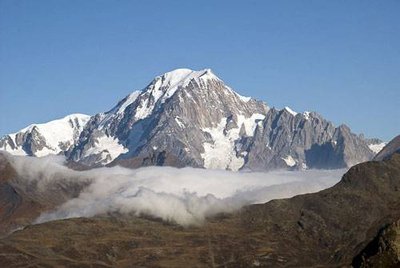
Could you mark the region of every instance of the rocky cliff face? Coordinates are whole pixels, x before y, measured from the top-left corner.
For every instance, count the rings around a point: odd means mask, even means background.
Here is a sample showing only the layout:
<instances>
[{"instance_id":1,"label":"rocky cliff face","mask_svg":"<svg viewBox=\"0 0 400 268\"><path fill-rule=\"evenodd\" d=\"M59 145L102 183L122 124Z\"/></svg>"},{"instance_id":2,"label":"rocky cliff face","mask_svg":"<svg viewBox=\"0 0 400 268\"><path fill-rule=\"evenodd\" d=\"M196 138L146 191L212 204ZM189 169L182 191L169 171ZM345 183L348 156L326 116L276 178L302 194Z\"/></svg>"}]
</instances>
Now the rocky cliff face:
<instances>
[{"instance_id":1,"label":"rocky cliff face","mask_svg":"<svg viewBox=\"0 0 400 268\"><path fill-rule=\"evenodd\" d=\"M289 107L282 110L270 109L265 103L238 95L210 70L195 71L184 69L179 69L157 77L141 92L135 92L127 97L109 112L92 117L87 128L83 131L78 144L69 156L73 160L89 165L119 164L134 167L145 165L166 165L199 167L236 170L240 169L263 170L282 168L298 169L307 168L334 168L347 167L372 158L375 154L369 147L368 141L362 137L355 135L344 125L337 127L317 114L308 112L295 114Z\"/></svg>"},{"instance_id":2,"label":"rocky cliff face","mask_svg":"<svg viewBox=\"0 0 400 268\"><path fill-rule=\"evenodd\" d=\"M400 267L400 221L396 221L383 227L379 232L375 238L353 259L352 264L353 267L360 267L364 268L371 267Z\"/></svg>"},{"instance_id":3,"label":"rocky cliff face","mask_svg":"<svg viewBox=\"0 0 400 268\"><path fill-rule=\"evenodd\" d=\"M185 166L237 170L241 169L262 170L281 168L297 169L312 168L335 168L348 167L363 161L370 160L375 154L371 149L378 141L368 140L354 134L344 125L337 127L314 112L296 113L287 107L281 110L270 108L263 102L238 95L210 70L193 71L188 69L179 69L156 77L143 91L135 91L122 100L110 111L92 116L80 131L79 140L75 132L71 142L52 151L41 149L54 146L47 146L42 132L37 133L34 129L29 132L34 138L25 138L23 151L30 155L42 156L46 152L64 152L69 159L87 166L120 165L135 167L146 165L164 165ZM3 149L13 152L18 152L8 140L16 136L8 135L3 140Z\"/></svg>"},{"instance_id":4,"label":"rocky cliff face","mask_svg":"<svg viewBox=\"0 0 400 268\"><path fill-rule=\"evenodd\" d=\"M167 154L177 158L181 164L197 167L239 169L243 164L243 158L237 155L235 148L235 142L239 137L240 128L245 124L241 133L251 135L258 120L263 119L269 108L263 103L255 100L242 97L229 88L209 70L193 71L184 69L165 74L154 79L135 99L129 98L131 102L119 116L112 116L112 122L108 121L109 113L94 116L80 137L79 144L75 147L70 156L74 160L89 164L96 163L107 164L116 159L120 160L139 157L144 158L153 155Z\"/></svg>"},{"instance_id":5,"label":"rocky cliff face","mask_svg":"<svg viewBox=\"0 0 400 268\"><path fill-rule=\"evenodd\" d=\"M337 127L314 112L307 112L302 114L290 112L287 108L280 110L272 109L267 113L266 117L257 128L254 136L247 139L243 148L248 151L247 160L245 166L251 169L260 169L260 167L267 169L291 167L294 168L333 168L348 167L361 162L369 160L373 157L374 153L370 150L365 140L352 133L348 127L344 125Z\"/></svg>"}]
</instances>

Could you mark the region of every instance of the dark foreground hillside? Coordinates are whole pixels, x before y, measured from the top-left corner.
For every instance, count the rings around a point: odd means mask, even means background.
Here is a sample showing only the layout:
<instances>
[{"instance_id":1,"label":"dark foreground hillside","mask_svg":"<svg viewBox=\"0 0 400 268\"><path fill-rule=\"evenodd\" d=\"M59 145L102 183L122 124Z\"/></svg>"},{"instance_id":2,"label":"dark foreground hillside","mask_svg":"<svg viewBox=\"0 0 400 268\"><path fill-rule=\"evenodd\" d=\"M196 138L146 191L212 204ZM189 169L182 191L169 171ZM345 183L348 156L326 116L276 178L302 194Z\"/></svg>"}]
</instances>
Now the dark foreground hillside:
<instances>
[{"instance_id":1,"label":"dark foreground hillside","mask_svg":"<svg viewBox=\"0 0 400 268\"><path fill-rule=\"evenodd\" d=\"M374 267L396 265L397 259L397 221L400 217L400 154L394 154L391 158L381 162L367 162L355 166L346 173L338 184L331 188L314 194L308 194L246 207L234 214L215 217L208 220L203 226L186 228L152 219L118 215L110 215L86 219L81 218L57 221L31 226L4 237L0 240L0 267L52 267L57 266L82 267L317 267L358 266L370 266ZM12 218L12 208L7 215Z\"/></svg>"}]
</instances>

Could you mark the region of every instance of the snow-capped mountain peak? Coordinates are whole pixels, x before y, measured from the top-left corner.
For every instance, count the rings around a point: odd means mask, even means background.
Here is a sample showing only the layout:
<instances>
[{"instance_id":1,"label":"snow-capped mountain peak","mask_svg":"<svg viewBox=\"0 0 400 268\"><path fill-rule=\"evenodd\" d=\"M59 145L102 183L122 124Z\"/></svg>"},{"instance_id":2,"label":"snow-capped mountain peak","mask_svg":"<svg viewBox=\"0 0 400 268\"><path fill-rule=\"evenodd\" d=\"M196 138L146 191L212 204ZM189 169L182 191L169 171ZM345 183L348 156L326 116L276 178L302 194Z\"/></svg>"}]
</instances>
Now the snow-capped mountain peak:
<instances>
[{"instance_id":1,"label":"snow-capped mountain peak","mask_svg":"<svg viewBox=\"0 0 400 268\"><path fill-rule=\"evenodd\" d=\"M144 119L153 112L154 108L164 103L176 93L181 88L185 88L193 81L197 83L201 87L206 85L208 81L213 80L223 82L209 69L205 69L198 71L184 68L182 69L177 69L156 77L154 79L142 92L140 96L140 103L136 111L135 116L136 120Z\"/></svg>"},{"instance_id":2,"label":"snow-capped mountain peak","mask_svg":"<svg viewBox=\"0 0 400 268\"><path fill-rule=\"evenodd\" d=\"M74 145L84 127L91 117L84 114L72 114L62 118L45 123L28 125L30 126L24 128L17 132L4 136L0 141L0 150L4 150L17 155L25 155L44 156L50 154L57 154L67 150Z\"/></svg>"},{"instance_id":3,"label":"snow-capped mountain peak","mask_svg":"<svg viewBox=\"0 0 400 268\"><path fill-rule=\"evenodd\" d=\"M50 154L65 153L69 159L90 166L98 166L119 164L134 167L146 165L165 165L186 166L237 170L241 169L262 170L281 168L299 169L308 168L340 168L371 159L379 142L369 142L365 139L352 133L348 127L342 126L337 127L314 112L297 113L288 107L279 110L268 107L266 103L250 98L241 96L228 86L209 69L198 70L177 69L155 77L142 91L134 91L123 99L108 112L97 114L91 117L74 115L45 124L32 125L18 133L7 135L0 140L0 149L10 151L15 154L23 154L39 156Z\"/></svg>"},{"instance_id":4,"label":"snow-capped mountain peak","mask_svg":"<svg viewBox=\"0 0 400 268\"><path fill-rule=\"evenodd\" d=\"M136 120L142 119L149 115L155 107L148 102L150 102L149 97L153 104L159 103L163 103L168 99L173 96L178 89L182 87L186 87L193 79L197 82L203 81L203 83L210 80L222 81L209 69L205 69L198 71L185 68L179 68L181 69L176 69L158 76L154 78L148 86L142 90L133 92L127 96L108 112L102 114L103 118L100 125L104 127L108 123L114 118L122 115L127 107L133 103L139 98L141 97L143 103L142 108L137 111L136 116Z\"/></svg>"},{"instance_id":5,"label":"snow-capped mountain peak","mask_svg":"<svg viewBox=\"0 0 400 268\"><path fill-rule=\"evenodd\" d=\"M162 102L163 102L170 97L180 88L184 88L193 80L200 84L202 82L206 82L209 80L213 80L222 81L209 69L205 69L198 71L187 69L178 69L171 71L164 74L155 78L152 83L144 90L151 93L153 97L157 100L161 98Z\"/></svg>"},{"instance_id":6,"label":"snow-capped mountain peak","mask_svg":"<svg viewBox=\"0 0 400 268\"><path fill-rule=\"evenodd\" d=\"M211 69L205 69L197 71L189 69L183 68L181 69L176 69L159 76L158 76L153 80L157 81L161 81L160 87L169 87L171 91L180 86L184 86L189 83L193 79L197 80L200 79L205 80L212 79L221 81L212 71Z\"/></svg>"},{"instance_id":7,"label":"snow-capped mountain peak","mask_svg":"<svg viewBox=\"0 0 400 268\"><path fill-rule=\"evenodd\" d=\"M126 154L124 157L145 153L139 151L144 144L149 143L148 137L152 127L157 127L158 121L163 120L163 125L157 130L164 131L168 135L177 131L181 132L189 125L198 130L195 135L199 135L196 147L183 149L197 151L198 158L203 146L200 140L205 140L202 129L214 128L223 120L231 119L230 128L239 133L244 121L248 125L245 131L250 131L258 118L252 118L253 114L265 114L268 108L264 103L241 96L230 88L209 69L196 71L188 69L177 69L155 77L141 92L135 92L126 97L107 113L103 113L93 116L79 141L79 145L72 151L71 156L76 161L81 161L89 165L94 163L104 165L109 163L122 154ZM166 147L160 143L148 146L160 149ZM234 146L234 141L229 141L230 145ZM234 123L235 119L240 121Z\"/></svg>"}]
</instances>

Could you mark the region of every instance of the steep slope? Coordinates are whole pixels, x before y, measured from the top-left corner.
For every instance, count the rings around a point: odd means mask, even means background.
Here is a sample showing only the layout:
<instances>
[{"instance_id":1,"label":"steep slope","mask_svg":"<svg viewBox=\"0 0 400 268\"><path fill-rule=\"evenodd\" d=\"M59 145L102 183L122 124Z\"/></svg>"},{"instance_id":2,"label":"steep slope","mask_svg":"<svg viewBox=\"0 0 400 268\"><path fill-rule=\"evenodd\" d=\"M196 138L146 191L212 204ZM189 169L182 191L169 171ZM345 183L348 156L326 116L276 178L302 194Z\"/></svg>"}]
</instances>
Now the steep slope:
<instances>
[{"instance_id":1,"label":"steep slope","mask_svg":"<svg viewBox=\"0 0 400 268\"><path fill-rule=\"evenodd\" d=\"M120 102L117 106L107 113L94 116L83 131L78 144L70 154L70 159L89 165L122 165L130 167L137 167L145 165L163 165L186 166L236 170L241 169L263 170L279 168L299 169L308 167L317 168L337 168L349 166L371 159L375 153L369 148L368 141L361 136L356 136L345 126L335 127L316 113L296 113L287 107L282 110L271 109L262 102L238 95L210 70L193 71L186 69L179 69L157 77L142 91L133 93Z\"/></svg>"},{"instance_id":2,"label":"steep slope","mask_svg":"<svg viewBox=\"0 0 400 268\"><path fill-rule=\"evenodd\" d=\"M209 69L197 71L186 69L177 69L157 77L141 91L136 91L127 96L108 112L96 114L90 118L84 115L73 115L44 124L32 125L15 134L7 135L0 140L0 149L15 154L39 156L62 153L81 166L91 167L109 165L121 165L132 168L148 165L170 165L180 167L186 166L235 170L243 169L260 170L280 169L333 168L349 167L372 158L383 143L375 139L366 139L361 135L354 135L345 124L337 127L314 112L297 113L287 107L281 110L270 108L263 102L237 94Z\"/></svg>"},{"instance_id":3,"label":"steep slope","mask_svg":"<svg viewBox=\"0 0 400 268\"><path fill-rule=\"evenodd\" d=\"M81 218L50 222L28 227L0 240L0 265L7 267L41 266L116 267L146 266L151 267L325 267L346 267L352 263L359 267L358 256L363 256L366 247L375 247L374 239L381 235L381 229L398 220L400 215L400 154L395 154L388 160L362 163L351 168L343 177L340 183L329 189L317 193L298 196L288 199L276 200L263 204L247 206L237 213L220 215L208 220L203 226L185 228L150 218L139 218L127 215L111 215L86 219ZM377 246L383 249L375 255L364 255L370 260L366 263L380 263L377 258L384 257L388 265L397 261L392 255L397 253L389 248L398 244L396 237L383 232L385 248L379 241Z\"/></svg>"},{"instance_id":4,"label":"steep slope","mask_svg":"<svg viewBox=\"0 0 400 268\"><path fill-rule=\"evenodd\" d=\"M235 154L235 140L238 139L241 125L246 125L244 130L251 136L257 121L263 119L269 108L263 103L249 98L244 98L233 91L209 70L195 71L184 69L179 69L155 78L136 98L133 102L127 105L122 116L112 123L104 123L104 114L99 114L93 117L82 134L78 145L70 155L73 160L89 164L97 163L106 164L112 161L117 157L121 160L136 158L145 158L155 154L156 160L162 154L177 158L180 165L185 166L225 168L237 170L243 165L243 159ZM213 138L213 129L220 129ZM216 157L212 158L215 152L219 153ZM104 150L95 150L99 146Z\"/></svg>"},{"instance_id":5,"label":"steep slope","mask_svg":"<svg viewBox=\"0 0 400 268\"><path fill-rule=\"evenodd\" d=\"M89 120L91 116L80 114L72 114L60 119L41 124L33 124L17 132L18 133L9 134L0 139L0 149L16 155L45 156L51 154L57 154L62 153L70 149L78 139L81 132L86 124Z\"/></svg>"},{"instance_id":6,"label":"steep slope","mask_svg":"<svg viewBox=\"0 0 400 268\"><path fill-rule=\"evenodd\" d=\"M13 230L20 228L29 224L42 213L41 212L53 209L67 200L71 198L76 197L79 193L87 184L86 182L75 182L65 181L61 174L55 174L57 178L44 188L34 179L32 180L26 179L26 174L19 174L14 168L15 164L10 162L12 158L8 158L6 153L0 153L0 237ZM48 163L44 161L39 168L44 169L49 167ZM31 173L32 169L22 168L25 173Z\"/></svg>"},{"instance_id":7,"label":"steep slope","mask_svg":"<svg viewBox=\"0 0 400 268\"><path fill-rule=\"evenodd\" d=\"M364 139L352 133L348 127L344 125L337 127L314 112L295 113L287 108L281 110L271 109L267 114L265 118L256 128L254 137L246 138L242 150L248 152L247 159L245 167L252 169L267 169L291 167L294 168L334 168L349 167L361 162L369 160L373 157L374 153L370 150Z\"/></svg>"},{"instance_id":8,"label":"steep slope","mask_svg":"<svg viewBox=\"0 0 400 268\"><path fill-rule=\"evenodd\" d=\"M380 230L377 236L365 247L363 251L354 258L352 263L353 267L361 267L365 268L370 267L391 267L395 268L400 266L400 222L399 220L389 225L385 226Z\"/></svg>"},{"instance_id":9,"label":"steep slope","mask_svg":"<svg viewBox=\"0 0 400 268\"><path fill-rule=\"evenodd\" d=\"M46 208L45 204L41 204L37 202L20 187L17 182L18 181L18 177L17 173L8 160L1 152L0 155L0 236L2 236L13 230L29 224L31 220L39 216L40 212Z\"/></svg>"},{"instance_id":10,"label":"steep slope","mask_svg":"<svg viewBox=\"0 0 400 268\"><path fill-rule=\"evenodd\" d=\"M389 142L374 158L374 160L379 161L389 158L392 154L396 152L400 153L400 135L398 135Z\"/></svg>"},{"instance_id":11,"label":"steep slope","mask_svg":"<svg viewBox=\"0 0 400 268\"><path fill-rule=\"evenodd\" d=\"M296 262L305 265L326 264L349 264L354 256L360 252L375 236L381 227L396 220L400 217L400 212L398 208L400 197L398 190L400 183L400 155L394 155L391 159L385 162L367 162L352 167L343 177L340 183L331 188L318 193L298 196L291 199L273 201L264 205L254 205L244 211L242 217L250 229L257 230L263 229L267 232L274 233L274 237L283 236L277 242L276 248L290 248L289 252L282 252L270 263L277 262L279 258L284 258L295 266Z\"/></svg>"}]
</instances>

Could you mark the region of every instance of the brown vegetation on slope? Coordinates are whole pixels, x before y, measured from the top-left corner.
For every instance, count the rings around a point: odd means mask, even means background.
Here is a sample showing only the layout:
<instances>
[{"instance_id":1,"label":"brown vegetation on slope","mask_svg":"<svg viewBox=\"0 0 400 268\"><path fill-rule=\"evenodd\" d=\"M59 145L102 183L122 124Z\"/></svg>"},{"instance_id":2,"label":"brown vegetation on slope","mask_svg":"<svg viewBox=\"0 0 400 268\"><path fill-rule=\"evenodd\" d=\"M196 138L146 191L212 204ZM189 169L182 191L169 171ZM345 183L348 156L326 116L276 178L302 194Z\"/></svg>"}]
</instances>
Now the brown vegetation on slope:
<instances>
[{"instance_id":1,"label":"brown vegetation on slope","mask_svg":"<svg viewBox=\"0 0 400 268\"><path fill-rule=\"evenodd\" d=\"M23 267L29 264L32 267L52 267L57 265L73 267L139 267L143 266L150 267L283 267L316 266L333 267L351 264L354 257L362 253L384 227L400 218L400 154L394 154L392 158L382 162L367 162L351 168L343 177L340 183L329 189L313 194L307 194L288 199L276 200L264 204L248 206L231 215L221 215L208 220L203 226L186 228L156 220L124 215L112 215L87 219L71 219L45 223L28 227L0 240L0 265L7 267Z\"/></svg>"}]
</instances>

